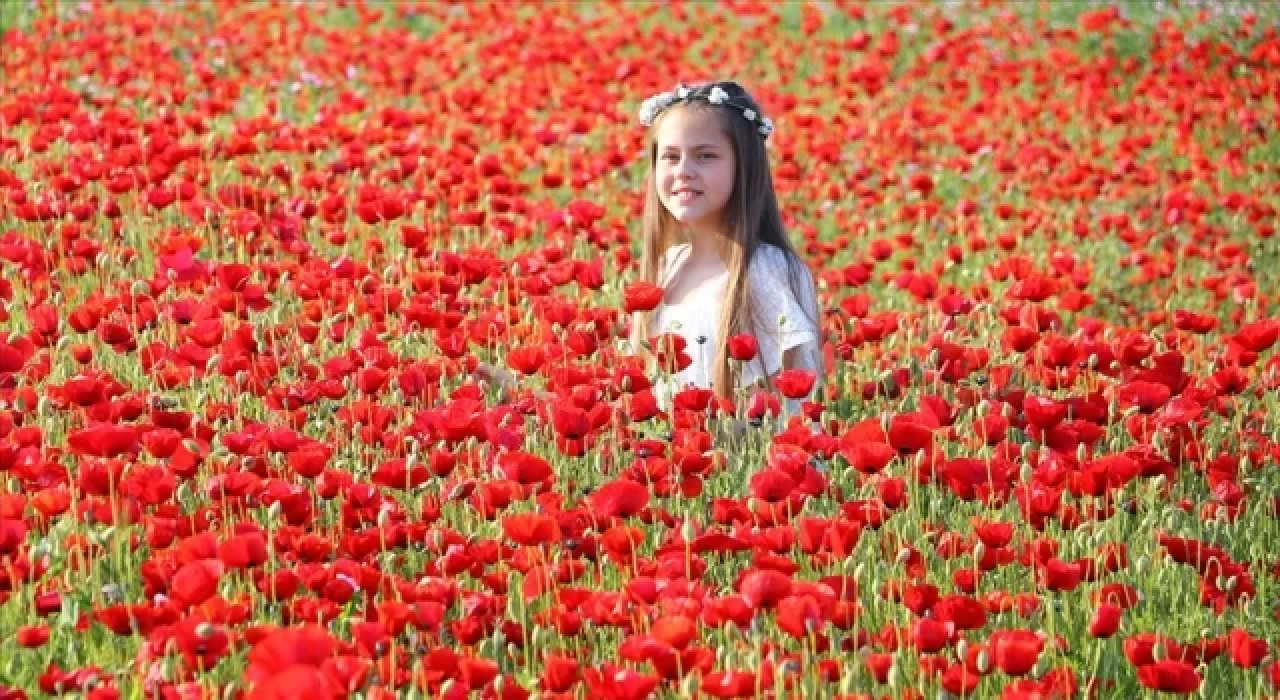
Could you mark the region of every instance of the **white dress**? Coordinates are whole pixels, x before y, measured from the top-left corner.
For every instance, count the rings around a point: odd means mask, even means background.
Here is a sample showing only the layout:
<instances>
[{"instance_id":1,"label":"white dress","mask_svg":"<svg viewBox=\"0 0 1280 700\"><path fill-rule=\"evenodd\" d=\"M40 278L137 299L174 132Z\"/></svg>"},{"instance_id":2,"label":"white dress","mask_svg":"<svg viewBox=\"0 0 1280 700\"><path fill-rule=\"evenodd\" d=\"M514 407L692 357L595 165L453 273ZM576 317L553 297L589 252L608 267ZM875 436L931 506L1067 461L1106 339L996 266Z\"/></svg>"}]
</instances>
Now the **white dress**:
<instances>
[{"instance_id":1,"label":"white dress","mask_svg":"<svg viewBox=\"0 0 1280 700\"><path fill-rule=\"evenodd\" d=\"M760 361L754 360L744 365L740 386L747 386L766 375L773 375L781 369L783 354L793 348L801 348L797 367L818 372L822 359L818 329L808 318L820 319L818 305L812 293L812 278L808 273L800 280L804 298L798 300L789 286L786 253L776 246L765 244L758 249L748 269L748 279L760 318L773 320L768 327L755 329ZM723 281L700 289L677 304L661 304L651 318L650 338L668 332L682 336L687 343L686 352L694 361L668 381L660 379L654 388L655 396L663 410L670 410L674 394L689 384L710 389L714 380L712 371L725 286ZM670 247L663 257L659 285L666 287L687 259L690 249L689 243ZM783 424L789 416L801 413L801 400L783 399ZM760 366L762 361L765 369L763 375Z\"/></svg>"}]
</instances>

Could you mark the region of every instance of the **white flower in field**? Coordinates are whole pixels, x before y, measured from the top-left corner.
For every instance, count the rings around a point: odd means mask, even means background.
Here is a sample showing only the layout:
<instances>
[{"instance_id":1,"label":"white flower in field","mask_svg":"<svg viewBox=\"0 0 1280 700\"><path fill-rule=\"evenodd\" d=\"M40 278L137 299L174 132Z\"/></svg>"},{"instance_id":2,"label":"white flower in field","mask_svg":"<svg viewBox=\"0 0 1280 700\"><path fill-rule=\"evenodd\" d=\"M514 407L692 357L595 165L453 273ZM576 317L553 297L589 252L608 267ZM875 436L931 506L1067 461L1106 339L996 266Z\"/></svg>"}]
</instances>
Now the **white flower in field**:
<instances>
[{"instance_id":1,"label":"white flower in field","mask_svg":"<svg viewBox=\"0 0 1280 700\"><path fill-rule=\"evenodd\" d=\"M706 99L712 104L717 105L721 104L729 99L728 95L720 86L715 86L710 91Z\"/></svg>"}]
</instances>

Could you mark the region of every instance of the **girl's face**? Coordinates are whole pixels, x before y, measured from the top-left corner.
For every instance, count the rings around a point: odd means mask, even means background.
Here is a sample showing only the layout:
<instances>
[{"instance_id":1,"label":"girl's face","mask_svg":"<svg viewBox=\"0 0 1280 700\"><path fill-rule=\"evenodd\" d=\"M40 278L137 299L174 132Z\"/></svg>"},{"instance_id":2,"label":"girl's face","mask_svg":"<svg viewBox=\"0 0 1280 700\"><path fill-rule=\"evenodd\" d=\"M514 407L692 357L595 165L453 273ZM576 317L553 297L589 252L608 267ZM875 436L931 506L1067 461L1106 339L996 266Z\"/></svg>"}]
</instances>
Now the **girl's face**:
<instances>
[{"instance_id":1,"label":"girl's face","mask_svg":"<svg viewBox=\"0 0 1280 700\"><path fill-rule=\"evenodd\" d=\"M728 136L724 133L717 115L708 110L675 108L663 117L656 132L657 145L656 184L660 201L675 219L696 232L718 232L722 222L722 212L733 191L736 168L735 154Z\"/></svg>"}]
</instances>

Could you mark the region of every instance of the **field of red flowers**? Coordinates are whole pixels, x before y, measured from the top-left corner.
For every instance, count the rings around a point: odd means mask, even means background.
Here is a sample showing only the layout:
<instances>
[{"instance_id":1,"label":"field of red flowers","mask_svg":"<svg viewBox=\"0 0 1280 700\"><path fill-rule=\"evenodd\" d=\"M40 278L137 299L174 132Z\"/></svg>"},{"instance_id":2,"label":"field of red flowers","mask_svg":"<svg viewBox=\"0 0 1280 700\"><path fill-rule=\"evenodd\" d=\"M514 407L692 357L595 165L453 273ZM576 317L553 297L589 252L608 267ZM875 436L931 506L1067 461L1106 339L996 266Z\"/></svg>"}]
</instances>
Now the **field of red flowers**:
<instances>
[{"instance_id":1,"label":"field of red flowers","mask_svg":"<svg viewBox=\"0 0 1280 700\"><path fill-rule=\"evenodd\" d=\"M1280 687L1280 343L1279 37L1274 9L1047 3L411 3L68 2L0 4L0 699L71 693L89 698L688 697L1138 697L1159 691L1215 698L1274 697ZM776 425L765 395L726 404L691 389L669 415L656 410L648 372L625 349L646 133L634 116L640 100L675 83L732 76L756 93L778 126L769 147L788 228L820 280L830 372L806 410L823 428ZM501 365L524 377L513 398L470 379L479 361ZM714 427L734 409L763 424L729 440Z\"/></svg>"}]
</instances>

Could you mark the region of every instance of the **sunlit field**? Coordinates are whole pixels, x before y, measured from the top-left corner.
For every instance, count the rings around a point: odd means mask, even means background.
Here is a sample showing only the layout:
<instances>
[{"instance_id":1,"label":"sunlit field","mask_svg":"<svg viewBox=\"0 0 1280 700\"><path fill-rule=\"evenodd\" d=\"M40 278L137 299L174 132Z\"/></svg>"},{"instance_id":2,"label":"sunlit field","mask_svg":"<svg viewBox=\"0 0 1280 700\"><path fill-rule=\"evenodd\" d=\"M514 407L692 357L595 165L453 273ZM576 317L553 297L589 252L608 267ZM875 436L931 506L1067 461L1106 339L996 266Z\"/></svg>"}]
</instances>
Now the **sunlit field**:
<instances>
[{"instance_id":1,"label":"sunlit field","mask_svg":"<svg viewBox=\"0 0 1280 700\"><path fill-rule=\"evenodd\" d=\"M12 2L0 9L0 698L438 698L1142 698L1170 692L1204 698L1273 698L1280 692L1280 236L1280 10L1268 3L886 2L562 3ZM641 100L678 83L733 77L758 97L777 129L767 143L787 229L818 279L828 371L800 417L778 419L779 396L686 391L663 413L649 388L658 377L626 344L636 290L646 131L635 116ZM510 369L521 383L509 397L472 374L480 362ZM736 414L751 426L740 437L719 429Z\"/></svg>"}]
</instances>

